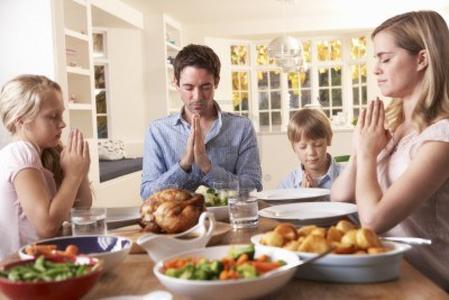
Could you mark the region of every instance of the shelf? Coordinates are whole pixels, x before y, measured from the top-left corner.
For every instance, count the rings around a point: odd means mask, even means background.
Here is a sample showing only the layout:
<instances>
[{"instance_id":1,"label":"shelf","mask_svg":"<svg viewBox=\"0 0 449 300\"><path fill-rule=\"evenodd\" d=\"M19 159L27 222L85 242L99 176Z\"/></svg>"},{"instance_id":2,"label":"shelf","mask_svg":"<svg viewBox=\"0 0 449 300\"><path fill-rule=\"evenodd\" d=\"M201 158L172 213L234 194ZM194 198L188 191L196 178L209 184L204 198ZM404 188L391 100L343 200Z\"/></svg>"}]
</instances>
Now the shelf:
<instances>
[{"instance_id":1,"label":"shelf","mask_svg":"<svg viewBox=\"0 0 449 300\"><path fill-rule=\"evenodd\" d=\"M167 41L165 43L167 47L168 48L169 48L176 51L180 51L181 49L180 47Z\"/></svg>"},{"instance_id":2,"label":"shelf","mask_svg":"<svg viewBox=\"0 0 449 300\"><path fill-rule=\"evenodd\" d=\"M66 36L67 36L81 40L86 41L88 41L88 37L87 35L67 28L64 31Z\"/></svg>"},{"instance_id":3,"label":"shelf","mask_svg":"<svg viewBox=\"0 0 449 300\"><path fill-rule=\"evenodd\" d=\"M70 73L78 75L90 76L91 74L90 70L88 69L83 68L79 67L75 67L67 66L67 72Z\"/></svg>"},{"instance_id":4,"label":"shelf","mask_svg":"<svg viewBox=\"0 0 449 300\"><path fill-rule=\"evenodd\" d=\"M70 111L71 110L92 110L92 105L87 103L69 103L68 107Z\"/></svg>"}]
</instances>

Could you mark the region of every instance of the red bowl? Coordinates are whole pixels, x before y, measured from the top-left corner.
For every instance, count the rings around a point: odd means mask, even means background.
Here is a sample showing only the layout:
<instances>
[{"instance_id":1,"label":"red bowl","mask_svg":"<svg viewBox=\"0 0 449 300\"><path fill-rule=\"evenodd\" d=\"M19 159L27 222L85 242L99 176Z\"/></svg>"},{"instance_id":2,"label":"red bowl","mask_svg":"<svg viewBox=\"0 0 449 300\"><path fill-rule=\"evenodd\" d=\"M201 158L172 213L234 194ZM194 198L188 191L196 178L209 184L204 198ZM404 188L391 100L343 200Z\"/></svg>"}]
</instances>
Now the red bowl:
<instances>
[{"instance_id":1,"label":"red bowl","mask_svg":"<svg viewBox=\"0 0 449 300\"><path fill-rule=\"evenodd\" d=\"M101 267L98 268L82 276L72 278L60 281L40 282L19 282L11 281L5 278L0 277L0 289L7 297L11 299L50 300L58 300L62 299L67 300L72 300L79 299L83 296L93 287L101 272ZM36 261L34 259L30 259L26 260L21 260L12 262L5 265L1 268L5 271L15 266L26 264ZM84 256L78 256L76 262L88 262L88 264L99 265L99 260L97 259Z\"/></svg>"}]
</instances>

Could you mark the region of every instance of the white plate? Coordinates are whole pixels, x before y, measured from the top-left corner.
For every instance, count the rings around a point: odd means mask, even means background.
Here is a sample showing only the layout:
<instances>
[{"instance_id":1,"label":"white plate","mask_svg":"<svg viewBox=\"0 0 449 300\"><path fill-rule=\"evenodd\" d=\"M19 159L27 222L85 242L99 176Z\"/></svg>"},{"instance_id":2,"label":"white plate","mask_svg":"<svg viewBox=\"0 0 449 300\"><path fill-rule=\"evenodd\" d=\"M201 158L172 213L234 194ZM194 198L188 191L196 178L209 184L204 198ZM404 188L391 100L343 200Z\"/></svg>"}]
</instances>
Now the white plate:
<instances>
[{"instance_id":1,"label":"white plate","mask_svg":"<svg viewBox=\"0 0 449 300\"><path fill-rule=\"evenodd\" d=\"M256 247L256 257L263 254L267 255L275 260L282 260L286 262L286 265L273 272L261 276L253 279L243 279L220 281L222 280L190 280L171 277L164 275L161 270L164 260L159 261L153 268L153 272L162 284L169 290L176 294L184 295L194 299L212 299L216 300L223 299L251 299L260 297L274 291L287 283L294 274L296 269L293 266L299 263L299 257L294 253L281 248L269 247ZM203 257L209 259L220 259L226 256L231 245L203 248L181 253L165 259L170 260L175 258L188 257ZM242 245L232 245L237 247Z\"/></svg>"},{"instance_id":2,"label":"white plate","mask_svg":"<svg viewBox=\"0 0 449 300\"><path fill-rule=\"evenodd\" d=\"M323 226L333 224L340 220L342 217L357 213L357 206L351 203L335 202L303 202L301 203L284 204L265 208L259 211L259 215L262 217L274 219L285 222L289 222L300 225L314 224Z\"/></svg>"},{"instance_id":3,"label":"white plate","mask_svg":"<svg viewBox=\"0 0 449 300\"><path fill-rule=\"evenodd\" d=\"M295 277L303 279L324 281L333 282L356 283L368 283L388 281L399 277L400 265L403 253L411 249L411 246L404 244L393 242L382 242L385 246L393 249L385 253L365 255L343 254L329 254L310 264L298 267ZM295 251L291 251L297 254L302 261L317 255L318 254ZM251 237L251 242L258 247L267 247L259 243L263 235L262 233Z\"/></svg>"},{"instance_id":4,"label":"white plate","mask_svg":"<svg viewBox=\"0 0 449 300\"><path fill-rule=\"evenodd\" d=\"M315 198L324 197L328 198L330 194L330 190L321 188L302 188L298 189L294 188L292 189L283 189L265 190L261 192L256 193L255 196L259 199L263 200L272 204L279 204L279 202L285 203L292 202L302 202L310 200Z\"/></svg>"},{"instance_id":5,"label":"white plate","mask_svg":"<svg viewBox=\"0 0 449 300\"><path fill-rule=\"evenodd\" d=\"M116 228L130 225L137 224L140 219L140 212L139 214L140 207L113 207L107 208L106 220L107 224L109 230Z\"/></svg>"}]
</instances>

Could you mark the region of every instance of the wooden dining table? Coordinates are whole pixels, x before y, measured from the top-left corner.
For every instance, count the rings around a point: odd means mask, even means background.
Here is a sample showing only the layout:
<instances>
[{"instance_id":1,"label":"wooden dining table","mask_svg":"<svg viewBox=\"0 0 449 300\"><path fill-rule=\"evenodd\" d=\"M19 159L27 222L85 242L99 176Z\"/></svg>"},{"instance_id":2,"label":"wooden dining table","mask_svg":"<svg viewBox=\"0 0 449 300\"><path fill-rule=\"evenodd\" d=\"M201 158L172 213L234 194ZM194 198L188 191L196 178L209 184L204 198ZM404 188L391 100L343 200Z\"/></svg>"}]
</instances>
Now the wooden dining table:
<instances>
[{"instance_id":1,"label":"wooden dining table","mask_svg":"<svg viewBox=\"0 0 449 300\"><path fill-rule=\"evenodd\" d=\"M403 260L400 267L400 277L392 281L379 283L361 284L333 283L305 280L294 278L284 287L260 299L316 299L325 300L330 299L334 300L339 299L449 299L448 294L423 275L407 262ZM93 288L83 299L99 299L107 297L122 295L143 295L158 290L166 290L153 273L154 263L147 254L130 254L122 264L102 276ZM240 230L231 230L222 235L220 239L215 241L213 245L207 246L248 243L252 235L272 230L278 222L262 218L256 228ZM173 299L190 299L182 295L173 294Z\"/></svg>"}]
</instances>

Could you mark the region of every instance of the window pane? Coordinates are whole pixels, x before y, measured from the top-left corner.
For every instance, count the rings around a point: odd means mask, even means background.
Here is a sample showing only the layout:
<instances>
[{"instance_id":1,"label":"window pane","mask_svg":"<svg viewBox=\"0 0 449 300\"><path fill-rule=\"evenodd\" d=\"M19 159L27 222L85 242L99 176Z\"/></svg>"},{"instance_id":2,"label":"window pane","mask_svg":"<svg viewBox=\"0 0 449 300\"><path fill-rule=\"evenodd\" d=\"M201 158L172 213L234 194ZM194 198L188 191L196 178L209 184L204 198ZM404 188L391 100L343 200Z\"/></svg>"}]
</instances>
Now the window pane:
<instances>
[{"instance_id":1,"label":"window pane","mask_svg":"<svg viewBox=\"0 0 449 300\"><path fill-rule=\"evenodd\" d=\"M95 88L105 88L105 67L100 65L96 65L95 68Z\"/></svg>"},{"instance_id":2,"label":"window pane","mask_svg":"<svg viewBox=\"0 0 449 300\"><path fill-rule=\"evenodd\" d=\"M366 83L367 79L367 68L366 64L364 64L360 65L361 82L364 83Z\"/></svg>"},{"instance_id":3,"label":"window pane","mask_svg":"<svg viewBox=\"0 0 449 300\"><path fill-rule=\"evenodd\" d=\"M333 106L342 106L342 91L339 87L339 89L332 89L332 101Z\"/></svg>"},{"instance_id":4,"label":"window pane","mask_svg":"<svg viewBox=\"0 0 449 300\"><path fill-rule=\"evenodd\" d=\"M323 109L323 111L326 115L329 119L330 117L330 113L329 109Z\"/></svg>"},{"instance_id":5,"label":"window pane","mask_svg":"<svg viewBox=\"0 0 449 300\"><path fill-rule=\"evenodd\" d=\"M269 108L268 105L268 93L266 92L259 92L259 109L264 110Z\"/></svg>"},{"instance_id":6,"label":"window pane","mask_svg":"<svg viewBox=\"0 0 449 300\"><path fill-rule=\"evenodd\" d=\"M340 86L341 84L341 67L335 67L331 68L331 75L332 85L335 86Z\"/></svg>"},{"instance_id":7,"label":"window pane","mask_svg":"<svg viewBox=\"0 0 449 300\"><path fill-rule=\"evenodd\" d=\"M268 87L268 77L267 72L257 72L257 76L258 86L259 89L267 89Z\"/></svg>"},{"instance_id":8,"label":"window pane","mask_svg":"<svg viewBox=\"0 0 449 300\"><path fill-rule=\"evenodd\" d=\"M352 82L354 84L359 84L359 65L353 65L351 66Z\"/></svg>"},{"instance_id":9,"label":"window pane","mask_svg":"<svg viewBox=\"0 0 449 300\"><path fill-rule=\"evenodd\" d=\"M260 126L262 127L265 126L269 126L269 113L267 112L263 112L259 113Z\"/></svg>"},{"instance_id":10,"label":"window pane","mask_svg":"<svg viewBox=\"0 0 449 300\"><path fill-rule=\"evenodd\" d=\"M241 96L240 92L236 91L235 90L232 94L232 99L234 110L234 111L238 111L240 110Z\"/></svg>"},{"instance_id":11,"label":"window pane","mask_svg":"<svg viewBox=\"0 0 449 300\"><path fill-rule=\"evenodd\" d=\"M300 72L300 76L301 82L302 87L310 87L310 71L305 71L307 72Z\"/></svg>"},{"instance_id":12,"label":"window pane","mask_svg":"<svg viewBox=\"0 0 449 300\"><path fill-rule=\"evenodd\" d=\"M361 104L359 102L359 88L357 87L353 87L353 105L357 105Z\"/></svg>"},{"instance_id":13,"label":"window pane","mask_svg":"<svg viewBox=\"0 0 449 300\"><path fill-rule=\"evenodd\" d=\"M329 59L330 55L329 45L328 41L320 41L318 42L317 43L317 49L318 61L326 61Z\"/></svg>"},{"instance_id":14,"label":"window pane","mask_svg":"<svg viewBox=\"0 0 449 300\"><path fill-rule=\"evenodd\" d=\"M291 89L298 89L299 87L299 73L295 72L291 72L287 74L288 88Z\"/></svg>"},{"instance_id":15,"label":"window pane","mask_svg":"<svg viewBox=\"0 0 449 300\"><path fill-rule=\"evenodd\" d=\"M272 115L272 124L273 126L280 125L282 124L281 113L282 112L272 112L271 117Z\"/></svg>"},{"instance_id":16,"label":"window pane","mask_svg":"<svg viewBox=\"0 0 449 300\"><path fill-rule=\"evenodd\" d=\"M239 72L232 72L232 89L235 90L239 90L239 85L240 87L239 80Z\"/></svg>"},{"instance_id":17,"label":"window pane","mask_svg":"<svg viewBox=\"0 0 449 300\"><path fill-rule=\"evenodd\" d=\"M280 87L280 72L278 71L271 71L270 74L270 88L273 89L279 89Z\"/></svg>"},{"instance_id":18,"label":"window pane","mask_svg":"<svg viewBox=\"0 0 449 300\"><path fill-rule=\"evenodd\" d=\"M105 48L105 41L104 36L105 38L105 33L93 33L93 56L96 57L106 57Z\"/></svg>"},{"instance_id":19,"label":"window pane","mask_svg":"<svg viewBox=\"0 0 449 300\"><path fill-rule=\"evenodd\" d=\"M342 112L342 109L332 109L332 116L336 116L339 112Z\"/></svg>"},{"instance_id":20,"label":"window pane","mask_svg":"<svg viewBox=\"0 0 449 300\"><path fill-rule=\"evenodd\" d=\"M239 72L240 78L240 89L242 90L246 90L244 91L248 90L248 73L246 72Z\"/></svg>"},{"instance_id":21,"label":"window pane","mask_svg":"<svg viewBox=\"0 0 449 300\"><path fill-rule=\"evenodd\" d=\"M331 50L330 55L330 60L334 61L341 60L342 58L342 54L341 47L342 49L342 44L340 40L333 40L330 42Z\"/></svg>"},{"instance_id":22,"label":"window pane","mask_svg":"<svg viewBox=\"0 0 449 300\"><path fill-rule=\"evenodd\" d=\"M356 107L354 110L353 108L353 113L354 119L358 119L359 111L358 107L357 109Z\"/></svg>"},{"instance_id":23,"label":"window pane","mask_svg":"<svg viewBox=\"0 0 449 300\"><path fill-rule=\"evenodd\" d=\"M299 108L299 96L297 92L293 91L289 91L289 107L292 108Z\"/></svg>"},{"instance_id":24,"label":"window pane","mask_svg":"<svg viewBox=\"0 0 449 300\"><path fill-rule=\"evenodd\" d=\"M274 109L280 109L281 107L281 93L277 91L273 92L271 92L271 108Z\"/></svg>"},{"instance_id":25,"label":"window pane","mask_svg":"<svg viewBox=\"0 0 449 300\"><path fill-rule=\"evenodd\" d=\"M97 130L98 138L108 138L107 118L106 116L97 116Z\"/></svg>"},{"instance_id":26,"label":"window pane","mask_svg":"<svg viewBox=\"0 0 449 300\"><path fill-rule=\"evenodd\" d=\"M362 104L365 105L367 104L367 88L366 86L362 86Z\"/></svg>"},{"instance_id":27,"label":"window pane","mask_svg":"<svg viewBox=\"0 0 449 300\"><path fill-rule=\"evenodd\" d=\"M329 107L330 103L329 98L329 91L328 89L324 89L319 91L319 96L321 105L325 107Z\"/></svg>"},{"instance_id":28,"label":"window pane","mask_svg":"<svg viewBox=\"0 0 449 300\"><path fill-rule=\"evenodd\" d=\"M232 46L231 47L231 64L236 65L246 65L248 61L248 54L247 47L243 45L234 45Z\"/></svg>"},{"instance_id":29,"label":"window pane","mask_svg":"<svg viewBox=\"0 0 449 300\"><path fill-rule=\"evenodd\" d=\"M246 92L242 92L241 95L242 99L241 104L241 109L244 110L248 110L248 93Z\"/></svg>"},{"instance_id":30,"label":"window pane","mask_svg":"<svg viewBox=\"0 0 449 300\"><path fill-rule=\"evenodd\" d=\"M304 58L306 62L310 63L312 61L311 52L311 41L305 41L304 43L303 41Z\"/></svg>"},{"instance_id":31,"label":"window pane","mask_svg":"<svg viewBox=\"0 0 449 300\"><path fill-rule=\"evenodd\" d=\"M352 38L351 43L351 55L352 59L356 59L366 57L366 36L362 36L357 38Z\"/></svg>"},{"instance_id":32,"label":"window pane","mask_svg":"<svg viewBox=\"0 0 449 300\"><path fill-rule=\"evenodd\" d=\"M329 69L325 68L321 68L319 71L319 85L320 87L329 86Z\"/></svg>"},{"instance_id":33,"label":"window pane","mask_svg":"<svg viewBox=\"0 0 449 300\"><path fill-rule=\"evenodd\" d=\"M302 106L306 105L307 104L311 104L311 91L309 90L302 90L301 96L301 100Z\"/></svg>"},{"instance_id":34,"label":"window pane","mask_svg":"<svg viewBox=\"0 0 449 300\"><path fill-rule=\"evenodd\" d=\"M259 65L266 65L273 64L273 59L269 57L267 45L256 45L256 64Z\"/></svg>"},{"instance_id":35,"label":"window pane","mask_svg":"<svg viewBox=\"0 0 449 300\"><path fill-rule=\"evenodd\" d=\"M107 113L106 100L106 95L105 91L100 91L100 92L96 94L95 99L96 97L96 109L98 114L103 113Z\"/></svg>"}]
</instances>

